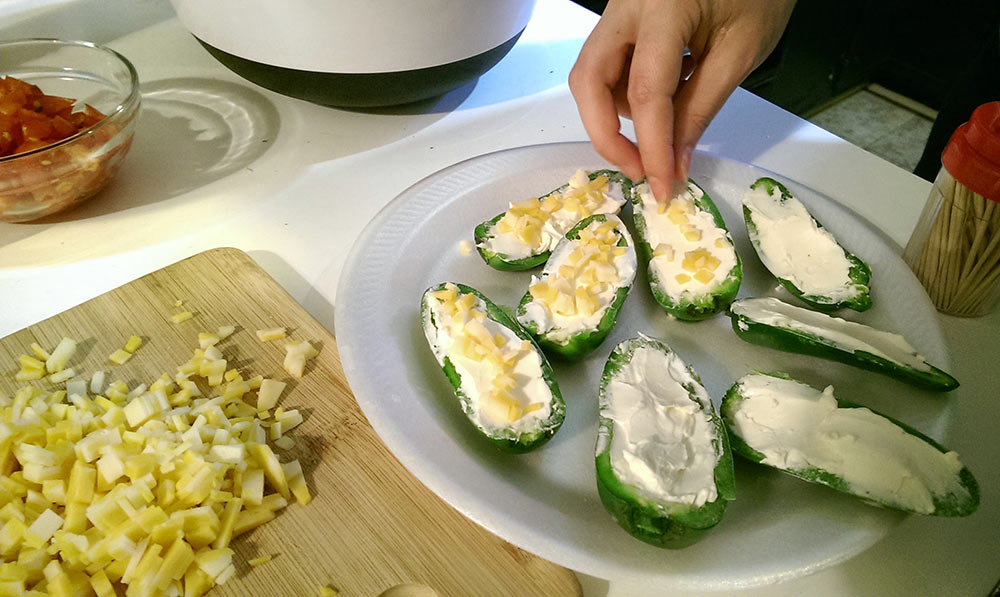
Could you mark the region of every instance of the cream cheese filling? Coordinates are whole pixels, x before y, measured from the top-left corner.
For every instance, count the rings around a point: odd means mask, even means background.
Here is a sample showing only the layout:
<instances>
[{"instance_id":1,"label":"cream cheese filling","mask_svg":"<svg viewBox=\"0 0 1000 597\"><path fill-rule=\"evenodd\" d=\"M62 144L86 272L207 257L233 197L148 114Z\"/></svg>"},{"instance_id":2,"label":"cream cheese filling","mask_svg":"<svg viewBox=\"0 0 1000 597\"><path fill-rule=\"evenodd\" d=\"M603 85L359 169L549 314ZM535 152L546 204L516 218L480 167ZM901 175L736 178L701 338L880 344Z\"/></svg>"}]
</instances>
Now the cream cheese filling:
<instances>
[{"instance_id":1,"label":"cream cheese filling","mask_svg":"<svg viewBox=\"0 0 1000 597\"><path fill-rule=\"evenodd\" d=\"M767 325L806 333L821 337L833 343L838 347L849 352L862 351L881 357L896 364L927 372L932 370L930 365L903 336L789 304L772 297L742 299L732 304L730 308L733 313Z\"/></svg>"},{"instance_id":2,"label":"cream cheese filling","mask_svg":"<svg viewBox=\"0 0 1000 597\"><path fill-rule=\"evenodd\" d=\"M866 408L839 408L830 385L821 392L799 382L752 373L740 380L739 391L744 396L733 418L736 432L750 447L764 455L764 463L783 469L798 470L817 468L841 477L857 495L928 515L934 511L933 495L967 494L957 475L963 467L955 452L943 453L933 446Z\"/></svg>"},{"instance_id":3,"label":"cream cheese filling","mask_svg":"<svg viewBox=\"0 0 1000 597\"><path fill-rule=\"evenodd\" d=\"M788 280L806 295L826 296L838 301L848 299L856 295L858 291L849 277L851 264L845 255L844 251L830 232L819 226L799 200L791 196L782 201L781 193L775 188L772 195L762 187L747 192L742 203L750 210L755 233L751 229L750 234L756 237L761 261L774 276Z\"/></svg>"},{"instance_id":4,"label":"cream cheese filling","mask_svg":"<svg viewBox=\"0 0 1000 597\"><path fill-rule=\"evenodd\" d=\"M729 272L737 262L736 252L726 231L716 225L713 215L698 208L694 201L703 195L703 191L693 184L689 184L685 192L676 196L666 205L657 202L646 183L641 183L636 189L640 199L639 212L646 223L646 241L654 252L649 266L656 275L665 292L675 300L686 294L695 296L710 293L727 278Z\"/></svg>"},{"instance_id":5,"label":"cream cheese filling","mask_svg":"<svg viewBox=\"0 0 1000 597\"><path fill-rule=\"evenodd\" d=\"M540 277L532 275L529 287L532 297L519 314L519 320L554 342L562 342L583 331L596 328L613 302L619 289L632 283L637 268L637 259L631 238L621 220L613 215L606 215L606 222L594 221L581 231L580 238L575 240L565 239L557 245L545 266ZM620 238L625 238L627 246L620 248L617 244Z\"/></svg>"},{"instance_id":6,"label":"cream cheese filling","mask_svg":"<svg viewBox=\"0 0 1000 597\"><path fill-rule=\"evenodd\" d=\"M601 176L591 182L586 171L578 169L568 182L568 188L542 197L509 204L507 212L490 230L490 235L479 246L492 252L504 255L511 260L524 258L552 250L571 228L587 217L594 214L616 214L626 201L621 184Z\"/></svg>"},{"instance_id":7,"label":"cream cheese filling","mask_svg":"<svg viewBox=\"0 0 1000 597\"><path fill-rule=\"evenodd\" d=\"M607 406L601 413L613 421L610 461L617 478L638 488L651 499L662 502L681 503L699 507L717 498L714 471L719 457L714 446L718 441L716 428L703 411L710 399L676 355L667 354L648 346L639 346L634 351L630 363L619 370L606 386ZM700 403L692 399L684 385L694 388Z\"/></svg>"},{"instance_id":8,"label":"cream cheese filling","mask_svg":"<svg viewBox=\"0 0 1000 597\"><path fill-rule=\"evenodd\" d=\"M542 374L541 359L531 343L521 339L510 329L486 316L486 304L476 296L460 294L456 297L473 296L472 306L467 309L450 309L448 301L440 300L428 292L424 300L434 318L425 322L424 331L439 363L443 365L447 357L461 378L460 388L469 401L469 418L477 425L489 430L507 428L520 433L537 429L551 414L552 393Z\"/></svg>"}]
</instances>

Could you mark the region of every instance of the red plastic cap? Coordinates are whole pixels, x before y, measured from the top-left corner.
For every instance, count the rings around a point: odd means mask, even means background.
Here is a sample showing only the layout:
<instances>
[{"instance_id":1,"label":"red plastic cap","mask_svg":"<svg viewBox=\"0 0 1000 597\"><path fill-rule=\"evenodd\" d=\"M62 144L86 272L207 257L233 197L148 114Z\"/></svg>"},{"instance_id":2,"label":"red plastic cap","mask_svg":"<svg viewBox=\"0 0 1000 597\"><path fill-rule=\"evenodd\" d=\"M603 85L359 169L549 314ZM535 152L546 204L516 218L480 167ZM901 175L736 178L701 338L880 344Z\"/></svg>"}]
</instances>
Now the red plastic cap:
<instances>
[{"instance_id":1,"label":"red plastic cap","mask_svg":"<svg viewBox=\"0 0 1000 597\"><path fill-rule=\"evenodd\" d=\"M959 127L952 136L942 155L942 164L953 177L969 189L993 201L1000 202L1000 101L982 104L974 111L969 121Z\"/></svg>"}]
</instances>

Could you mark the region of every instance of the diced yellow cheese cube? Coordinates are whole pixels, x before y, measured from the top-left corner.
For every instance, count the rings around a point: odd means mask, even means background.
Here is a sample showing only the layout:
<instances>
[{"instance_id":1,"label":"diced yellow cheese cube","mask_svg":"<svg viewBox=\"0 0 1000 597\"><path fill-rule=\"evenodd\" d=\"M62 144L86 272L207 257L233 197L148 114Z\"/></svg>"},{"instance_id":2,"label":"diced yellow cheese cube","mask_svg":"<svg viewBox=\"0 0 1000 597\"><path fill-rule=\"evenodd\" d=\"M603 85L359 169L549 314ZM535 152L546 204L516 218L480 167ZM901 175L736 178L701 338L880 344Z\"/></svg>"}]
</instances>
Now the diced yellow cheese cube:
<instances>
[{"instance_id":1,"label":"diced yellow cheese cube","mask_svg":"<svg viewBox=\"0 0 1000 597\"><path fill-rule=\"evenodd\" d=\"M529 213L538 209L539 209L539 203L538 199L532 198L521 200L521 201L511 203L509 210L516 213L517 212Z\"/></svg>"},{"instance_id":2,"label":"diced yellow cheese cube","mask_svg":"<svg viewBox=\"0 0 1000 597\"><path fill-rule=\"evenodd\" d=\"M19 549L23 549L22 544L24 538L28 531L28 527L22 519L14 517L8 520L0 529L0 552L4 557L8 557L17 553Z\"/></svg>"},{"instance_id":3,"label":"diced yellow cheese cube","mask_svg":"<svg viewBox=\"0 0 1000 597\"><path fill-rule=\"evenodd\" d=\"M25 533L25 543L32 547L40 547L44 542L48 541L57 530L63 526L64 519L52 510L47 508L35 520L27 529Z\"/></svg>"},{"instance_id":4,"label":"diced yellow cheese cube","mask_svg":"<svg viewBox=\"0 0 1000 597\"><path fill-rule=\"evenodd\" d=\"M34 355L40 360L44 362L50 357L49 353L42 347L36 342L32 342L30 346Z\"/></svg>"},{"instance_id":5,"label":"diced yellow cheese cube","mask_svg":"<svg viewBox=\"0 0 1000 597\"><path fill-rule=\"evenodd\" d=\"M293 460L281 465L289 482L289 486L298 503L302 505L306 505L312 500L305 480L301 466L298 460Z\"/></svg>"},{"instance_id":6,"label":"diced yellow cheese cube","mask_svg":"<svg viewBox=\"0 0 1000 597\"><path fill-rule=\"evenodd\" d=\"M556 296L558 295L558 291L543 280L541 280L529 286L529 291L534 298L548 304L555 300Z\"/></svg>"},{"instance_id":7,"label":"diced yellow cheese cube","mask_svg":"<svg viewBox=\"0 0 1000 597\"><path fill-rule=\"evenodd\" d=\"M220 527L219 532L212 544L213 549L227 548L229 544L238 515L242 509L243 501L240 497L234 497L227 502L220 518Z\"/></svg>"},{"instance_id":8,"label":"diced yellow cheese cube","mask_svg":"<svg viewBox=\"0 0 1000 597\"><path fill-rule=\"evenodd\" d=\"M688 224L689 220L688 216L683 213L675 211L667 211L668 218L671 222L677 225L683 225Z\"/></svg>"},{"instance_id":9,"label":"diced yellow cheese cube","mask_svg":"<svg viewBox=\"0 0 1000 597\"><path fill-rule=\"evenodd\" d=\"M86 514L87 510L87 502L70 501L66 505L64 512L65 521L63 525L63 529L68 532L77 533L82 533L87 529L88 523Z\"/></svg>"},{"instance_id":10,"label":"diced yellow cheese cube","mask_svg":"<svg viewBox=\"0 0 1000 597\"><path fill-rule=\"evenodd\" d=\"M265 410L273 408L277 403L280 396L286 387L286 383L270 379L265 379L260 382L260 386L258 391L257 408L261 410Z\"/></svg>"},{"instance_id":11,"label":"diced yellow cheese cube","mask_svg":"<svg viewBox=\"0 0 1000 597\"><path fill-rule=\"evenodd\" d=\"M68 362L75 352L77 345L75 341L69 338L64 337L52 352L45 363L47 373L54 373L63 370Z\"/></svg>"},{"instance_id":12,"label":"diced yellow cheese cube","mask_svg":"<svg viewBox=\"0 0 1000 597\"><path fill-rule=\"evenodd\" d=\"M568 292L564 292L560 291L551 306L552 310L557 314L570 316L576 314L576 307L575 296Z\"/></svg>"},{"instance_id":13,"label":"diced yellow cheese cube","mask_svg":"<svg viewBox=\"0 0 1000 597\"><path fill-rule=\"evenodd\" d=\"M282 497L286 499L290 497L290 493L285 475L280 463L268 445L255 443L249 445L249 451L259 466L263 470L268 482Z\"/></svg>"},{"instance_id":14,"label":"diced yellow cheese cube","mask_svg":"<svg viewBox=\"0 0 1000 597\"><path fill-rule=\"evenodd\" d=\"M51 383L60 383L65 381L75 376L76 374L73 368L65 368L51 374L48 378Z\"/></svg>"},{"instance_id":15,"label":"diced yellow cheese cube","mask_svg":"<svg viewBox=\"0 0 1000 597\"><path fill-rule=\"evenodd\" d=\"M307 360L314 358L319 352L308 341L304 341L296 343L285 344L286 354L283 364L284 369L292 376L298 378L302 377Z\"/></svg>"},{"instance_id":16,"label":"diced yellow cheese cube","mask_svg":"<svg viewBox=\"0 0 1000 597\"><path fill-rule=\"evenodd\" d=\"M577 288L574 295L575 307L578 313L588 317L594 314L598 307L598 302L583 288Z\"/></svg>"},{"instance_id":17,"label":"diced yellow cheese cube","mask_svg":"<svg viewBox=\"0 0 1000 597\"><path fill-rule=\"evenodd\" d=\"M123 349L118 349L111 354L108 358L111 362L121 365L128 361L132 357L132 353L129 352Z\"/></svg>"},{"instance_id":18,"label":"diced yellow cheese cube","mask_svg":"<svg viewBox=\"0 0 1000 597\"><path fill-rule=\"evenodd\" d=\"M715 278L714 273L704 269L702 269L695 273L694 278L703 284L706 284Z\"/></svg>"},{"instance_id":19,"label":"diced yellow cheese cube","mask_svg":"<svg viewBox=\"0 0 1000 597\"><path fill-rule=\"evenodd\" d=\"M97 475L96 468L80 460L74 462L70 472L66 495L67 502L84 502L89 503L93 498Z\"/></svg>"},{"instance_id":20,"label":"diced yellow cheese cube","mask_svg":"<svg viewBox=\"0 0 1000 597\"><path fill-rule=\"evenodd\" d=\"M554 194L550 194L541 201L540 210L546 213L550 214L560 209L561 203L559 195Z\"/></svg>"},{"instance_id":21,"label":"diced yellow cheese cube","mask_svg":"<svg viewBox=\"0 0 1000 597\"><path fill-rule=\"evenodd\" d=\"M282 339L286 337L286 327L272 327L274 328L261 329L256 331L257 338L262 342L267 342L279 339Z\"/></svg>"},{"instance_id":22,"label":"diced yellow cheese cube","mask_svg":"<svg viewBox=\"0 0 1000 597\"><path fill-rule=\"evenodd\" d=\"M465 293L455 300L455 304L456 308L462 311L470 310L478 304L478 297L471 293Z\"/></svg>"},{"instance_id":23,"label":"diced yellow cheese cube","mask_svg":"<svg viewBox=\"0 0 1000 597\"><path fill-rule=\"evenodd\" d=\"M675 278L676 281L681 284L685 284L691 280L691 276L682 273L676 275Z\"/></svg>"},{"instance_id":24,"label":"diced yellow cheese cube","mask_svg":"<svg viewBox=\"0 0 1000 597\"><path fill-rule=\"evenodd\" d=\"M142 339L138 336L132 335L126 342L124 346L124 350L131 353L135 351L142 343Z\"/></svg>"},{"instance_id":25,"label":"diced yellow cheese cube","mask_svg":"<svg viewBox=\"0 0 1000 597\"><path fill-rule=\"evenodd\" d=\"M90 575L90 585L97 597L116 597L117 594L110 580L104 570L102 569Z\"/></svg>"},{"instance_id":26,"label":"diced yellow cheese cube","mask_svg":"<svg viewBox=\"0 0 1000 597\"><path fill-rule=\"evenodd\" d=\"M255 506L242 510L239 514L233 529L232 535L234 538L275 518L275 512L268 508L261 506Z\"/></svg>"},{"instance_id":27,"label":"diced yellow cheese cube","mask_svg":"<svg viewBox=\"0 0 1000 597\"><path fill-rule=\"evenodd\" d=\"M256 506L261 504L264 496L264 471L259 468L249 468L243 472L241 486L239 495L248 506Z\"/></svg>"},{"instance_id":28,"label":"diced yellow cheese cube","mask_svg":"<svg viewBox=\"0 0 1000 597\"><path fill-rule=\"evenodd\" d=\"M45 362L25 354L21 354L19 357L19 364L23 370L38 370L45 371Z\"/></svg>"},{"instance_id":29,"label":"diced yellow cheese cube","mask_svg":"<svg viewBox=\"0 0 1000 597\"><path fill-rule=\"evenodd\" d=\"M45 369L39 369L37 370L20 370L15 375L15 381L21 382L39 380L43 378L45 374Z\"/></svg>"},{"instance_id":30,"label":"diced yellow cheese cube","mask_svg":"<svg viewBox=\"0 0 1000 597\"><path fill-rule=\"evenodd\" d=\"M189 311L184 311L179 313L172 315L170 319L176 324L178 324L191 319L193 317L193 313Z\"/></svg>"}]
</instances>

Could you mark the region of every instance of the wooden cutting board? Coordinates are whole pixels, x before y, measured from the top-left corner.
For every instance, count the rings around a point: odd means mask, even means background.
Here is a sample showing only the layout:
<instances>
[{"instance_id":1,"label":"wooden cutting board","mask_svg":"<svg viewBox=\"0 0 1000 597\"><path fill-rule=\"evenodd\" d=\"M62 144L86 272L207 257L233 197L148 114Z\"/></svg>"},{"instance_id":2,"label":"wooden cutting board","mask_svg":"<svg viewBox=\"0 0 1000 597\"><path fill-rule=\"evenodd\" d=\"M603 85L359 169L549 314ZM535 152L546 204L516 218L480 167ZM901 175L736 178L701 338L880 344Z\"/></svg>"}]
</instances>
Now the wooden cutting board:
<instances>
[{"instance_id":1,"label":"wooden cutting board","mask_svg":"<svg viewBox=\"0 0 1000 597\"><path fill-rule=\"evenodd\" d=\"M232 365L245 372L283 379L283 342L260 342L254 330L284 326L293 340L308 340L321 350L300 380L291 380L279 404L305 412L305 422L288 434L296 440L293 449L274 449L282 461L299 458L314 499L307 507L293 503L274 520L234 540L238 574L210 594L219 596L317 596L321 585L335 587L343 597L373 597L398 583L424 583L445 597L531 595L551 597L582 594L574 573L520 550L469 521L423 486L392 456L363 416L344 378L334 338L247 255L237 249L217 249L200 254L153 273L0 340L0 390L10 393L19 385L13 378L19 354L29 352L32 341L51 350L64 335L80 342L70 365L78 372L106 371L109 380L121 379L131 386L150 382L187 361L198 344L198 333L233 324L238 330L220 346ZM145 341L126 365L112 365L106 358L134 333ZM252 568L245 561L261 555L273 555L272 561ZM186 310L195 314L188 322L172 323L171 315Z\"/></svg>"}]
</instances>

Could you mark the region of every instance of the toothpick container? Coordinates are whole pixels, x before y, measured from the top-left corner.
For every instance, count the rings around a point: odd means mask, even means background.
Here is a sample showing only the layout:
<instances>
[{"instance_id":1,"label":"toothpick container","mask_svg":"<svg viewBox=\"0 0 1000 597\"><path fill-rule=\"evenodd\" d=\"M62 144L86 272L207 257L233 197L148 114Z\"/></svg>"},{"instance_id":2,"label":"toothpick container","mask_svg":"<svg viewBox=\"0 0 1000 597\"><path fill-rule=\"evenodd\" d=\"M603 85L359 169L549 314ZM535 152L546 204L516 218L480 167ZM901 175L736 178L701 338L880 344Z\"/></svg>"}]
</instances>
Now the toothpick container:
<instances>
[{"instance_id":1,"label":"toothpick container","mask_svg":"<svg viewBox=\"0 0 1000 597\"><path fill-rule=\"evenodd\" d=\"M1000 298L1000 102L990 102L976 109L969 121L956 130L942 154L942 165L916 227L904 252L904 259L918 276L938 310L951 315L974 317L990 313Z\"/></svg>"}]
</instances>

